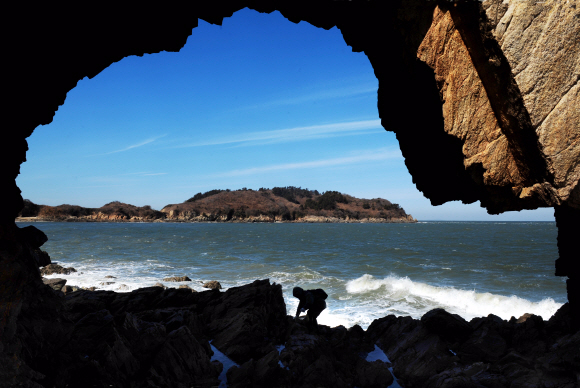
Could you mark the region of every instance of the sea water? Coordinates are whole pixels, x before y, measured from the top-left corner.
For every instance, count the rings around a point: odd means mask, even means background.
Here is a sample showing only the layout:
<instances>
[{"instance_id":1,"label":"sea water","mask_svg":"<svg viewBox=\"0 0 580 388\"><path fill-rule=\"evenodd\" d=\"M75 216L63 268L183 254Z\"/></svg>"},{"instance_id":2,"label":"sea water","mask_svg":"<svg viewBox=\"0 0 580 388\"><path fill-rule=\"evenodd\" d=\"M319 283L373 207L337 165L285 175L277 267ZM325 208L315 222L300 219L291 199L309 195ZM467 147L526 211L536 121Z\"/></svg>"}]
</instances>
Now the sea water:
<instances>
[{"instance_id":1,"label":"sea water","mask_svg":"<svg viewBox=\"0 0 580 388\"><path fill-rule=\"evenodd\" d=\"M311 224L289 223L250 224L240 223L58 223L33 223L50 238L42 248L50 254L52 261L79 271L68 275L50 275L67 279L69 285L127 292L161 282L170 287L186 284L198 291L203 291L202 283L217 279L225 289L267 278L282 285L288 314L294 315L298 300L292 297L292 288L298 286L308 289L321 288L328 293L327 308L319 317L318 322L330 326L342 325L349 327L357 324L365 328L375 319L391 314L418 318L431 309L441 307L466 319L494 314L504 319L530 312L548 320L566 300L565 278L554 276L554 262L558 255L556 243L557 229L554 222L422 222L414 224ZM192 282L172 283L162 281L165 277L186 275Z\"/></svg>"}]
</instances>

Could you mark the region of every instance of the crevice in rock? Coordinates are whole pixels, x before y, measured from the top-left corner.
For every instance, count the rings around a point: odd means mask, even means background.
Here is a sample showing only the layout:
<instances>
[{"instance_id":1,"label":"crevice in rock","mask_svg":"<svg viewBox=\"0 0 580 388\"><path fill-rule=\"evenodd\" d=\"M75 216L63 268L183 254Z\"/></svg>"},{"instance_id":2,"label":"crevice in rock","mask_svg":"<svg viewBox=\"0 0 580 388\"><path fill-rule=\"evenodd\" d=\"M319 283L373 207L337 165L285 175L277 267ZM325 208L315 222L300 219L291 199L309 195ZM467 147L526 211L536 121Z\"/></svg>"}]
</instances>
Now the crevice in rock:
<instances>
[{"instance_id":1,"label":"crevice in rock","mask_svg":"<svg viewBox=\"0 0 580 388\"><path fill-rule=\"evenodd\" d=\"M487 93L491 105L502 131L506 136L520 173L524 179L524 186L531 186L536 183L553 180L541 153L539 142L515 79L512 74L510 65L490 31L490 25L487 16L478 2L461 3L447 8L468 49L470 56Z\"/></svg>"}]
</instances>

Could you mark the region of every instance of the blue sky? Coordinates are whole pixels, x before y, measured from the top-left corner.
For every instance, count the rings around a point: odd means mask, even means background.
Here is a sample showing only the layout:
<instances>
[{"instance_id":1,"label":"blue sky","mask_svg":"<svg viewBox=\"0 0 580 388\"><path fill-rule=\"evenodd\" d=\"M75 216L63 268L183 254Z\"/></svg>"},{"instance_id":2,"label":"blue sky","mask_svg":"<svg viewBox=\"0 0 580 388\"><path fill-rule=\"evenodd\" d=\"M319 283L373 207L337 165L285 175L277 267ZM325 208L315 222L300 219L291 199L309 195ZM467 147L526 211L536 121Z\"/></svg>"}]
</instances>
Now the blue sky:
<instances>
[{"instance_id":1,"label":"blue sky","mask_svg":"<svg viewBox=\"0 0 580 388\"><path fill-rule=\"evenodd\" d=\"M278 13L262 14L245 9L225 19L221 27L200 20L181 52L133 56L112 65L92 79L84 78L69 94L51 124L37 128L28 140L30 149L17 181L24 197L40 204L57 205L65 203L97 208L114 200L161 209L164 205L183 202L195 194L213 189L257 188L293 185L321 191L334 190L364 198L385 198L401 205L418 220L553 220L553 209L507 213L490 217L478 204L466 205L456 202L435 207L416 189L405 166L395 136L380 126L376 97L378 82L365 53L353 53L336 27L327 31L303 22L294 25Z\"/></svg>"}]
</instances>

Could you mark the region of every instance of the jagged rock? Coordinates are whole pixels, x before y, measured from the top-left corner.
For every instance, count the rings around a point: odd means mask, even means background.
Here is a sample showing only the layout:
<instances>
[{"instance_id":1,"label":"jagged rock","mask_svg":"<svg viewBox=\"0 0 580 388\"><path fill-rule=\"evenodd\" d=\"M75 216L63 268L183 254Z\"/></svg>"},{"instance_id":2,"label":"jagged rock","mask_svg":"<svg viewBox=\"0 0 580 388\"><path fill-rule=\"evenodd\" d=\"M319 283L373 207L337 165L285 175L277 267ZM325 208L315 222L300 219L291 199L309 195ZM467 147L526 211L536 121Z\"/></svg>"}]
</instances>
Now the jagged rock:
<instances>
[{"instance_id":1,"label":"jagged rock","mask_svg":"<svg viewBox=\"0 0 580 388\"><path fill-rule=\"evenodd\" d=\"M67 281L64 279L56 278L52 278L54 279L43 279L43 283L56 291L61 291L61 290L65 285Z\"/></svg>"},{"instance_id":2,"label":"jagged rock","mask_svg":"<svg viewBox=\"0 0 580 388\"><path fill-rule=\"evenodd\" d=\"M385 362L378 360L370 362L360 359L356 366L355 386L362 388L375 388L388 387L393 383L394 379L388 368L388 366Z\"/></svg>"},{"instance_id":3,"label":"jagged rock","mask_svg":"<svg viewBox=\"0 0 580 388\"><path fill-rule=\"evenodd\" d=\"M49 240L45 233L40 230L33 225L22 228L20 228L19 231L22 240L24 240L28 244L35 249L39 248Z\"/></svg>"},{"instance_id":4,"label":"jagged rock","mask_svg":"<svg viewBox=\"0 0 580 388\"><path fill-rule=\"evenodd\" d=\"M82 290L93 291L97 290L98 288L99 287L92 286L90 287L81 287Z\"/></svg>"},{"instance_id":5,"label":"jagged rock","mask_svg":"<svg viewBox=\"0 0 580 388\"><path fill-rule=\"evenodd\" d=\"M393 363L393 371L403 386L419 386L429 378L452 366L457 359L450 351L448 343L435 334L426 329L422 322L408 317L397 317L391 315L373 322L367 331L371 341L376 342Z\"/></svg>"},{"instance_id":6,"label":"jagged rock","mask_svg":"<svg viewBox=\"0 0 580 388\"><path fill-rule=\"evenodd\" d=\"M269 353L275 348L275 344L280 343L286 334L286 309L280 285L270 285L269 280L257 280L247 286L233 287L222 293L215 289L209 291L191 294L211 299L211 307L206 307L203 312L208 319L208 331L214 338L212 344L231 359L240 364L252 358L258 359Z\"/></svg>"},{"instance_id":7,"label":"jagged rock","mask_svg":"<svg viewBox=\"0 0 580 388\"><path fill-rule=\"evenodd\" d=\"M274 350L257 361L252 359L239 366L234 366L228 370L227 374L228 385L233 387L250 386L264 387L287 386L291 386L291 373L288 369L283 367L280 363L279 355L277 350Z\"/></svg>"},{"instance_id":8,"label":"jagged rock","mask_svg":"<svg viewBox=\"0 0 580 388\"><path fill-rule=\"evenodd\" d=\"M75 286L72 286L64 285L61 290L65 295L74 292L79 291L79 287Z\"/></svg>"},{"instance_id":9,"label":"jagged rock","mask_svg":"<svg viewBox=\"0 0 580 388\"><path fill-rule=\"evenodd\" d=\"M35 260L38 266L39 267L43 267L47 266L51 264L51 260L49 254L46 252L39 249L35 249L32 253Z\"/></svg>"},{"instance_id":10,"label":"jagged rock","mask_svg":"<svg viewBox=\"0 0 580 388\"><path fill-rule=\"evenodd\" d=\"M427 330L452 343L458 341L464 340L472 333L473 329L463 318L456 314L451 314L440 308L438 308L430 311L421 317L421 321Z\"/></svg>"},{"instance_id":11,"label":"jagged rock","mask_svg":"<svg viewBox=\"0 0 580 388\"><path fill-rule=\"evenodd\" d=\"M108 278L115 279L116 279L116 277L111 275L107 275L103 278L110 279Z\"/></svg>"},{"instance_id":12,"label":"jagged rock","mask_svg":"<svg viewBox=\"0 0 580 388\"><path fill-rule=\"evenodd\" d=\"M176 282L180 282L191 281L191 279L189 277L185 276L180 276L182 277L174 276L176 277L172 277L164 278L163 281Z\"/></svg>"},{"instance_id":13,"label":"jagged rock","mask_svg":"<svg viewBox=\"0 0 580 388\"><path fill-rule=\"evenodd\" d=\"M542 318L538 316L530 314L524 322L515 324L511 346L517 351L529 357L538 357L544 354L547 349L547 334L545 330L545 324Z\"/></svg>"},{"instance_id":14,"label":"jagged rock","mask_svg":"<svg viewBox=\"0 0 580 388\"><path fill-rule=\"evenodd\" d=\"M65 268L57 264L53 263L48 265L41 269L41 275L45 276L54 274L58 274L69 275L70 273L77 272L73 267L71 267Z\"/></svg>"},{"instance_id":15,"label":"jagged rock","mask_svg":"<svg viewBox=\"0 0 580 388\"><path fill-rule=\"evenodd\" d=\"M516 323L522 323L526 321L527 319L532 317L533 315L534 314L526 313L525 313L516 320Z\"/></svg>"},{"instance_id":16,"label":"jagged rock","mask_svg":"<svg viewBox=\"0 0 580 388\"><path fill-rule=\"evenodd\" d=\"M479 361L492 362L497 361L507 352L508 344L505 338L509 338L513 331L507 322L492 314L485 318L477 318L471 321L474 330L468 339L459 347L455 349L457 353L464 362L474 362Z\"/></svg>"},{"instance_id":17,"label":"jagged rock","mask_svg":"<svg viewBox=\"0 0 580 388\"><path fill-rule=\"evenodd\" d=\"M185 285L181 285L177 288L182 289L187 289L192 291L193 292L198 292L190 287L191 286Z\"/></svg>"},{"instance_id":18,"label":"jagged rock","mask_svg":"<svg viewBox=\"0 0 580 388\"><path fill-rule=\"evenodd\" d=\"M155 287L160 287L164 289L167 289L167 287L161 283L159 282L156 283L152 286Z\"/></svg>"},{"instance_id":19,"label":"jagged rock","mask_svg":"<svg viewBox=\"0 0 580 388\"><path fill-rule=\"evenodd\" d=\"M203 284L204 289L205 288L214 289L222 289L222 288L221 284L217 281L213 280L215 281L210 281Z\"/></svg>"}]
</instances>

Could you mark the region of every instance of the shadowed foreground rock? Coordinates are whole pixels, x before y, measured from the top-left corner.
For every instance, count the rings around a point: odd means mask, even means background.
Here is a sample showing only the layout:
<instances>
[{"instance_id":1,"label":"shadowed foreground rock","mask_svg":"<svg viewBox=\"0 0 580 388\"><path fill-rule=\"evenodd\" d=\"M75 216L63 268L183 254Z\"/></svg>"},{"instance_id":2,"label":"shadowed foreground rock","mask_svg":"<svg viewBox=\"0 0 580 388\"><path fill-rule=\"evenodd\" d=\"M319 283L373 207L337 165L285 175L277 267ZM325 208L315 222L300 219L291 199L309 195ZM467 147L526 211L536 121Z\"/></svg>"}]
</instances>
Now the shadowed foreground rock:
<instances>
[{"instance_id":1,"label":"shadowed foreground rock","mask_svg":"<svg viewBox=\"0 0 580 388\"><path fill-rule=\"evenodd\" d=\"M17 334L16 342L24 343L33 332L35 346L28 348L20 362L0 366L0 386L24 385L33 387L74 386L99 387L210 387L219 385L219 377L223 367L220 362L211 360L213 354L209 342L238 364L227 371L228 386L235 387L386 387L394 381L391 368L402 387L576 387L580 373L580 332L573 330L567 304L547 322L533 315L507 321L492 315L468 322L441 309L432 310L420 320L392 315L374 321L366 332L358 326L350 328L320 326L318 333L309 332L306 326L287 315L281 287L266 280L257 280L251 284L221 292L217 289L194 293L187 289L142 288L129 293L117 293L110 291L78 291L65 296L46 285L43 291L44 298L60 315L42 318L42 314L20 325L26 329ZM380 360L367 361L366 357L376 345L383 350L394 364Z\"/></svg>"}]
</instances>

